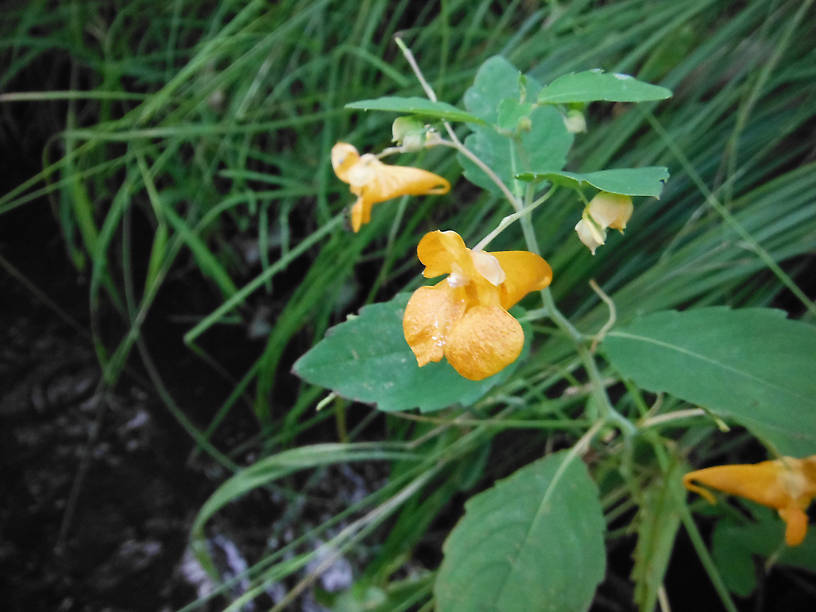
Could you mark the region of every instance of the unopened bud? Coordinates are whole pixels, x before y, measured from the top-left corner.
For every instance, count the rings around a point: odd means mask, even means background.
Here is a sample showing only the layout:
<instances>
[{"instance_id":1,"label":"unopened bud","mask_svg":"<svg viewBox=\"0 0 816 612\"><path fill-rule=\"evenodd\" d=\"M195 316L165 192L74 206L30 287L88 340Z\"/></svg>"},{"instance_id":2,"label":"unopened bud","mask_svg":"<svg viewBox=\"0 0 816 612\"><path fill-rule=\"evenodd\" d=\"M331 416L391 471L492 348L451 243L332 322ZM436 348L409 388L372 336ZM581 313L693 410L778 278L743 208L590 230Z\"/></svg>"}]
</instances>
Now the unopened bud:
<instances>
[{"instance_id":1,"label":"unopened bud","mask_svg":"<svg viewBox=\"0 0 816 612\"><path fill-rule=\"evenodd\" d=\"M605 244L606 231L597 227L585 212L581 220L576 224L575 229L581 241L591 252L594 256L597 247Z\"/></svg>"},{"instance_id":2,"label":"unopened bud","mask_svg":"<svg viewBox=\"0 0 816 612\"><path fill-rule=\"evenodd\" d=\"M417 151L422 149L425 144L425 134L426 130L424 124L415 117L399 117L392 123L392 132L393 140L399 144L407 151Z\"/></svg>"},{"instance_id":3,"label":"unopened bud","mask_svg":"<svg viewBox=\"0 0 816 612\"><path fill-rule=\"evenodd\" d=\"M564 124L568 132L575 134L578 133L585 133L587 130L586 120L584 114L579 110L568 110L567 115L563 117Z\"/></svg>"},{"instance_id":4,"label":"unopened bud","mask_svg":"<svg viewBox=\"0 0 816 612\"><path fill-rule=\"evenodd\" d=\"M633 204L630 196L604 192L600 192L591 200L588 206L588 212L595 222L602 227L615 229L623 231L633 212Z\"/></svg>"}]
</instances>

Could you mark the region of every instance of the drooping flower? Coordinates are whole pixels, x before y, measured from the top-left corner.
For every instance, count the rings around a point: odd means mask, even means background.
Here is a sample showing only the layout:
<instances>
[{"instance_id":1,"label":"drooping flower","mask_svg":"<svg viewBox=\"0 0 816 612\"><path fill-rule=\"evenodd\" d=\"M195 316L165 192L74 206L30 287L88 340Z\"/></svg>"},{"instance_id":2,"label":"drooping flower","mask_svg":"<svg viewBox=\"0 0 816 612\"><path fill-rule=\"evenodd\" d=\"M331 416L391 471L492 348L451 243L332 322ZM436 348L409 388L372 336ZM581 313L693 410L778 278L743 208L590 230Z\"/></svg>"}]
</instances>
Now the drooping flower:
<instances>
[{"instance_id":1,"label":"drooping flower","mask_svg":"<svg viewBox=\"0 0 816 612\"><path fill-rule=\"evenodd\" d=\"M617 229L622 233L633 212L633 206L631 197L623 195L604 192L600 192L592 199L583 211L582 218L575 227L578 237L590 250L594 256L597 247L605 244L607 228Z\"/></svg>"},{"instance_id":2,"label":"drooping flower","mask_svg":"<svg viewBox=\"0 0 816 612\"><path fill-rule=\"evenodd\" d=\"M528 293L548 286L552 278L552 269L540 255L525 251L486 252L469 250L459 235L452 231L432 231L422 238L417 249L419 259L426 266L423 275L428 279L448 273L448 278L433 286L421 287L414 292L405 309L403 324L405 338L415 355L419 366L446 358L459 374L471 380L480 380L495 374L517 359L523 347L524 335L521 324L507 311Z\"/></svg>"},{"instance_id":3,"label":"drooping flower","mask_svg":"<svg viewBox=\"0 0 816 612\"><path fill-rule=\"evenodd\" d=\"M450 183L442 177L422 169L410 167L387 165L372 154L359 155L357 149L351 144L340 142L332 148L331 155L334 172L339 179L349 184L351 192L359 197L351 207L351 221L354 232L358 232L362 224L369 223L373 205L403 195L445 194L450 190Z\"/></svg>"},{"instance_id":4,"label":"drooping flower","mask_svg":"<svg viewBox=\"0 0 816 612\"><path fill-rule=\"evenodd\" d=\"M686 488L701 495L713 504L715 500L711 492L694 483L695 481L707 486L727 493L744 497L765 506L775 509L786 524L785 540L788 546L798 546L805 538L808 521L806 510L816 495L816 455L800 459L789 457L752 464L744 464L717 466L691 472L682 477Z\"/></svg>"}]
</instances>

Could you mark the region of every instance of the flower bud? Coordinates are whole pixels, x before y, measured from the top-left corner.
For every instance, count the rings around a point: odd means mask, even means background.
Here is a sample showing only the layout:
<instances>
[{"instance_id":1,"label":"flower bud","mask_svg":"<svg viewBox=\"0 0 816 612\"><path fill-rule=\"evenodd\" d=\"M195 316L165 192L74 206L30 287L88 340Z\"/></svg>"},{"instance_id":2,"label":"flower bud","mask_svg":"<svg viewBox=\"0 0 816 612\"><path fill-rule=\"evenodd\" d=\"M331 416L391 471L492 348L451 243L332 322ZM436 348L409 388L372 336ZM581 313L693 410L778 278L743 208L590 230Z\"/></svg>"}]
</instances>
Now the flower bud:
<instances>
[{"instance_id":1,"label":"flower bud","mask_svg":"<svg viewBox=\"0 0 816 612\"><path fill-rule=\"evenodd\" d=\"M597 227L595 223L588 216L585 212L580 221L576 224L575 229L581 241L591 252L594 256L597 247L605 244L606 232Z\"/></svg>"},{"instance_id":2,"label":"flower bud","mask_svg":"<svg viewBox=\"0 0 816 612\"><path fill-rule=\"evenodd\" d=\"M567 131L573 134L580 133L585 133L587 130L586 120L584 114L579 110L574 109L568 111L566 115L562 118Z\"/></svg>"},{"instance_id":3,"label":"flower bud","mask_svg":"<svg viewBox=\"0 0 816 612\"><path fill-rule=\"evenodd\" d=\"M516 129L518 133L525 132L530 132L532 128L532 121L528 116L524 116L519 118L516 125Z\"/></svg>"},{"instance_id":4,"label":"flower bud","mask_svg":"<svg viewBox=\"0 0 816 612\"><path fill-rule=\"evenodd\" d=\"M623 231L633 212L633 206L631 197L624 195L600 192L591 200L587 208L588 213L597 224L605 229L609 227Z\"/></svg>"},{"instance_id":5,"label":"flower bud","mask_svg":"<svg viewBox=\"0 0 816 612\"><path fill-rule=\"evenodd\" d=\"M396 119L392 125L392 132L393 140L399 144L407 151L419 151L424 147L425 143L426 128L424 124L416 118L404 116Z\"/></svg>"}]
</instances>

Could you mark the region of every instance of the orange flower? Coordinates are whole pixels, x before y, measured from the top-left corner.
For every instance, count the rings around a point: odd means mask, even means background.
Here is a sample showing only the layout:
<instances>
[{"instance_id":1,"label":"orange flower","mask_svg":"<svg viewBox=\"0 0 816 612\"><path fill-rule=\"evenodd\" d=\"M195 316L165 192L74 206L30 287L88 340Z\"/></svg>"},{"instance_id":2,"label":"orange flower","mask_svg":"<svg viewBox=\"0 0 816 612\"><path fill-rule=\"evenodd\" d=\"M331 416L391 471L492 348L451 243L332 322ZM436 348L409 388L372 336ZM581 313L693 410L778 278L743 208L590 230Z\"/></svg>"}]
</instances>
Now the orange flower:
<instances>
[{"instance_id":1,"label":"orange flower","mask_svg":"<svg viewBox=\"0 0 816 612\"><path fill-rule=\"evenodd\" d=\"M351 207L351 219L354 232L358 232L362 224L369 223L372 205L403 195L445 194L449 191L450 185L447 180L435 174L419 168L386 165L370 153L360 156L356 148L351 144L339 142L332 149L331 155L334 172L339 179L349 184L351 192L359 197Z\"/></svg>"},{"instance_id":2,"label":"orange flower","mask_svg":"<svg viewBox=\"0 0 816 612\"><path fill-rule=\"evenodd\" d=\"M801 459L786 457L777 460L750 464L718 466L691 472L684 476L683 481L686 488L701 495L713 504L715 500L711 492L691 482L697 481L704 485L727 493L744 497L765 506L776 509L786 524L785 540L788 546L800 545L806 536L808 518L805 511L816 494L816 455Z\"/></svg>"},{"instance_id":3,"label":"orange flower","mask_svg":"<svg viewBox=\"0 0 816 612\"><path fill-rule=\"evenodd\" d=\"M421 367L432 361L440 361L444 356L459 374L471 380L480 380L495 374L517 359L523 347L524 335L520 323L506 311L528 293L549 286L553 273L548 263L538 255L525 251L484 252L468 250L459 234L452 231L432 231L423 237L417 248L418 257L426 267L423 273L427 279L448 273L447 278L434 286L422 287L415 291L407 304L403 319L404 334Z\"/></svg>"}]
</instances>

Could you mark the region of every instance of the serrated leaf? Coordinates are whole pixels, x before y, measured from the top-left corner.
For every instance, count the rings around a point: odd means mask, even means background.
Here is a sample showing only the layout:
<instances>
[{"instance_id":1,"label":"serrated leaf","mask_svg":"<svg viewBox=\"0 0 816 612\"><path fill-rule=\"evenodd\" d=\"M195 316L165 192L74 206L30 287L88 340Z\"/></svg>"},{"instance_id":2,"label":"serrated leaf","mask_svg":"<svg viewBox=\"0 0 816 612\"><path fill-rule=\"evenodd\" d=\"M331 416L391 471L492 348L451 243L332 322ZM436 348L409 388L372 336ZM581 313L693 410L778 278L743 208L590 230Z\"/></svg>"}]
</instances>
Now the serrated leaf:
<instances>
[{"instance_id":1,"label":"serrated leaf","mask_svg":"<svg viewBox=\"0 0 816 612\"><path fill-rule=\"evenodd\" d=\"M668 311L646 315L624 328L611 331L602 344L611 363L624 375L643 388L655 392L663 391L709 410L716 415L744 426L783 455L802 457L816 453L816 327L787 319L783 311L758 308L735 310L722 307L711 307L682 312Z\"/></svg>"},{"instance_id":2,"label":"serrated leaf","mask_svg":"<svg viewBox=\"0 0 816 612\"><path fill-rule=\"evenodd\" d=\"M415 358L403 335L402 315L410 294L404 292L388 302L365 306L358 315L330 329L325 338L299 359L292 367L295 373L308 382L325 387L344 397L360 402L376 404L378 409L389 412L418 408L425 413L458 404L468 406L480 399L494 386L504 381L525 356L530 343L525 341L525 349L517 361L493 376L480 381L471 381L460 376L445 360L418 368ZM529 331L525 335L529 342Z\"/></svg>"},{"instance_id":3,"label":"serrated leaf","mask_svg":"<svg viewBox=\"0 0 816 612\"><path fill-rule=\"evenodd\" d=\"M508 612L587 610L605 570L604 522L597 489L582 461L568 451L561 451L523 467L488 490L473 497L465 504L466 512L444 544L445 557L438 573L434 589L437 608L440 612L467 612L497 610Z\"/></svg>"},{"instance_id":4,"label":"serrated leaf","mask_svg":"<svg viewBox=\"0 0 816 612\"><path fill-rule=\"evenodd\" d=\"M666 99L672 96L672 92L668 89L640 81L629 75L617 73L606 73L598 69L562 75L542 88L538 96L538 103L560 104L599 101L626 102L640 102Z\"/></svg>"},{"instance_id":5,"label":"serrated leaf","mask_svg":"<svg viewBox=\"0 0 816 612\"><path fill-rule=\"evenodd\" d=\"M533 181L546 180L554 184L575 188L589 185L603 191L618 194L634 196L649 196L659 198L665 182L670 177L667 167L650 167L614 169L583 173L578 173L563 171L540 171L521 173L515 178L526 181Z\"/></svg>"},{"instance_id":6,"label":"serrated leaf","mask_svg":"<svg viewBox=\"0 0 816 612\"><path fill-rule=\"evenodd\" d=\"M685 495L681 480L682 468L679 463L673 463L661 481L651 485L645 495L636 518L637 530L637 543L633 554L634 562L631 576L635 584L634 593L634 600L641 612L653 612L656 603L658 590L662 584L671 555L675 538L680 524Z\"/></svg>"},{"instance_id":7,"label":"serrated leaf","mask_svg":"<svg viewBox=\"0 0 816 612\"><path fill-rule=\"evenodd\" d=\"M367 110L390 111L404 114L417 115L450 121L468 122L479 124L485 124L484 120L472 114L447 103L438 101L435 102L424 98L416 97L383 97L375 99L369 99L352 102L345 105L346 108Z\"/></svg>"}]
</instances>

